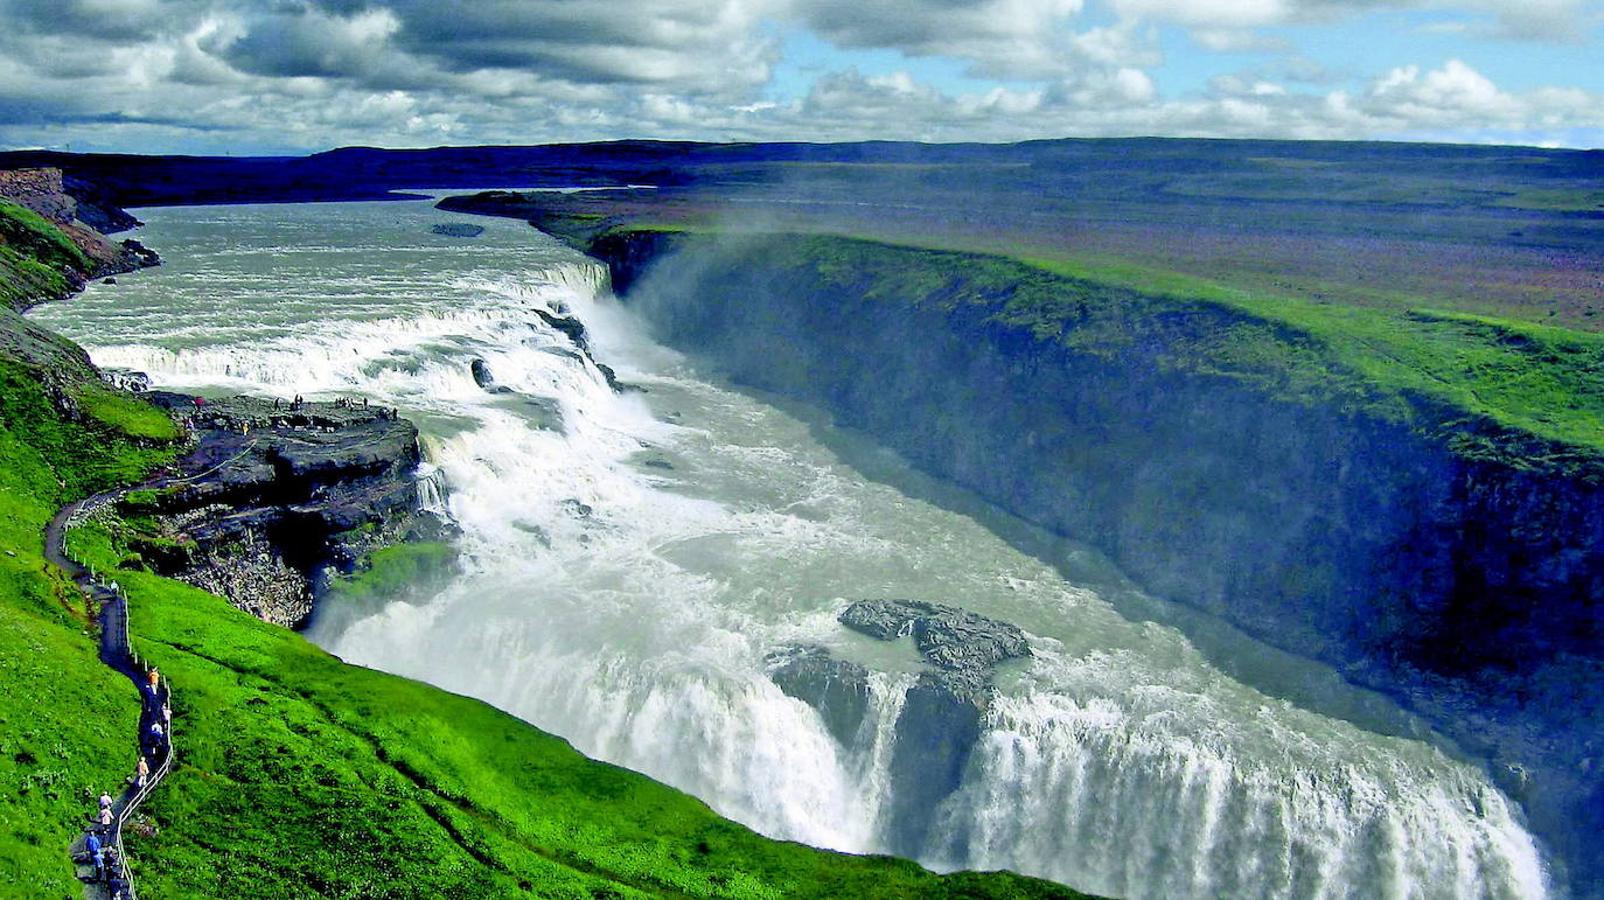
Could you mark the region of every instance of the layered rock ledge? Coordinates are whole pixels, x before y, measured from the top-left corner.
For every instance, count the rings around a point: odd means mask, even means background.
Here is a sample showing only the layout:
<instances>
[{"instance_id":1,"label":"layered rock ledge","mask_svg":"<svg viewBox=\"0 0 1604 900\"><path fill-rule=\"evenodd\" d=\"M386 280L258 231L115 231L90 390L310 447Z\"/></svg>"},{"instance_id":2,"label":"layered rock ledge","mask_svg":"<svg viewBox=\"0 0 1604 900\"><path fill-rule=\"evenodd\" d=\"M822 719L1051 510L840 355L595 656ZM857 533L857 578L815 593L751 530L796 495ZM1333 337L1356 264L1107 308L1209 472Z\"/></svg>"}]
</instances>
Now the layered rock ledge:
<instances>
[{"instance_id":1,"label":"layered rock ledge","mask_svg":"<svg viewBox=\"0 0 1604 900\"><path fill-rule=\"evenodd\" d=\"M197 442L194 450L180 462L180 474L127 497L124 513L151 516L156 528L135 547L156 570L228 598L237 606L269 622L295 628L306 623L332 576L357 570L366 555L382 547L413 540L440 540L448 526L420 507L417 473L421 458L416 427L387 409L311 402L291 409L290 404L246 396L199 401L194 396L157 391L147 396L186 420Z\"/></svg>"}]
</instances>

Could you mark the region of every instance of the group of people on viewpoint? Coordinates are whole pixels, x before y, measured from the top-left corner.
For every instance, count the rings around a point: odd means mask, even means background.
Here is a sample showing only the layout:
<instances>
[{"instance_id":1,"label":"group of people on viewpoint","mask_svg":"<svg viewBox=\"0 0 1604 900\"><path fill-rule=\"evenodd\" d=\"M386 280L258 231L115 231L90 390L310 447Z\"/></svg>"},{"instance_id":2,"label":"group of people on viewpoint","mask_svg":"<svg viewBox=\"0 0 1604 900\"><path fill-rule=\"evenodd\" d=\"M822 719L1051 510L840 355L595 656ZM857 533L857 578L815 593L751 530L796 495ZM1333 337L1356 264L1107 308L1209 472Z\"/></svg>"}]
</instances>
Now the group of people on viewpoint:
<instances>
[{"instance_id":1,"label":"group of people on viewpoint","mask_svg":"<svg viewBox=\"0 0 1604 900\"><path fill-rule=\"evenodd\" d=\"M333 402L333 406L338 409L366 411L370 409L370 398L338 397ZM302 395L296 394L293 399L286 404L281 398L274 398L273 405L275 412L286 408L290 412L299 412L304 408L307 402ZM398 409L381 406L378 411L380 419L395 420L398 416ZM277 419L274 424L281 424Z\"/></svg>"},{"instance_id":2,"label":"group of people on viewpoint","mask_svg":"<svg viewBox=\"0 0 1604 900\"><path fill-rule=\"evenodd\" d=\"M129 780L135 790L142 790L148 785L154 769L170 750L171 708L162 690L160 672L153 666L140 686L145 713L141 717L140 750L133 776ZM111 897L115 900L128 896L128 875L118 852L113 833L117 817L114 807L115 801L109 792L102 792L98 799L98 810L87 832L84 844L84 858L79 860L93 866L95 881L105 884Z\"/></svg>"},{"instance_id":3,"label":"group of people on viewpoint","mask_svg":"<svg viewBox=\"0 0 1604 900\"><path fill-rule=\"evenodd\" d=\"M258 419L236 419L233 413L221 413L206 420L207 402L204 397L196 396L191 398L193 412L184 418L184 426L192 432L208 422L212 428L225 428L238 431L242 436L249 436L252 427L297 428L306 426L292 425L291 418L275 414L285 411L292 413L302 412L308 402L301 394L296 394L290 402L276 397L272 400L275 416ZM340 397L335 399L332 404L336 409L369 411L371 407L369 398ZM396 421L399 417L399 408L379 406L376 411L378 420ZM315 430L332 431L334 426L327 425L320 426L314 423L311 427Z\"/></svg>"}]
</instances>

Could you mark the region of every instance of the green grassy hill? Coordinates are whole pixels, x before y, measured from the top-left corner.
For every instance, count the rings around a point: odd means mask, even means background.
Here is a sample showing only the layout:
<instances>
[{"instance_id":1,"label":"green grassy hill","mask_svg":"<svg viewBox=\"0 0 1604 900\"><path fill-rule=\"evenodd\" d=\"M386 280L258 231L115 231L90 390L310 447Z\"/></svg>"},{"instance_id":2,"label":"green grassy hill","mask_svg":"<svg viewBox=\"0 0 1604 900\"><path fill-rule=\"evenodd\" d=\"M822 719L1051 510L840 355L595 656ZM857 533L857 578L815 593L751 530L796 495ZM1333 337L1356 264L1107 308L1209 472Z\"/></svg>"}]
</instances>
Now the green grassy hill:
<instances>
[{"instance_id":1,"label":"green grassy hill","mask_svg":"<svg viewBox=\"0 0 1604 900\"><path fill-rule=\"evenodd\" d=\"M122 566L136 648L163 670L173 686L178 766L142 811L158 831L128 841L138 885L147 896L556 897L1044 897L1077 896L1057 886L1004 873L937 876L908 861L843 855L767 839L720 817L695 799L630 771L586 759L565 743L489 706L412 681L344 664L292 632L270 626L199 590L143 572L125 544L133 526L114 519L100 519L70 536L74 550L105 569ZM95 639L78 591L42 559L42 530L59 506L107 487L137 482L149 468L173 456L171 422L138 400L103 389L76 349L8 313L0 321L0 753L0 883L19 896L65 897L78 894L65 850L100 791L119 782L133 767L137 700L128 682L97 662Z\"/></svg>"}]
</instances>

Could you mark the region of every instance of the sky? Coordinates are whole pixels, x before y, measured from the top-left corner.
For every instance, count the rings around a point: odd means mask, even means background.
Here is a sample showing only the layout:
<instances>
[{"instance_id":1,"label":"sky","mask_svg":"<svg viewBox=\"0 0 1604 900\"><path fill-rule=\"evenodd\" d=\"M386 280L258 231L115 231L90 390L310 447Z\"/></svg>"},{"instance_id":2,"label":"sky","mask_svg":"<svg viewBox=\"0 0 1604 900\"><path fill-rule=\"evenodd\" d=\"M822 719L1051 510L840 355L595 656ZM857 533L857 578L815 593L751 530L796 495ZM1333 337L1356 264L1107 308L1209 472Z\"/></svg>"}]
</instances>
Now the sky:
<instances>
[{"instance_id":1,"label":"sky","mask_svg":"<svg viewBox=\"0 0 1604 900\"><path fill-rule=\"evenodd\" d=\"M0 0L0 148L253 155L300 153L353 144L400 147L538 143L616 139L1006 141L1051 137L1140 135L1487 142L1590 148L1604 146L1604 0L666 0Z\"/></svg>"}]
</instances>

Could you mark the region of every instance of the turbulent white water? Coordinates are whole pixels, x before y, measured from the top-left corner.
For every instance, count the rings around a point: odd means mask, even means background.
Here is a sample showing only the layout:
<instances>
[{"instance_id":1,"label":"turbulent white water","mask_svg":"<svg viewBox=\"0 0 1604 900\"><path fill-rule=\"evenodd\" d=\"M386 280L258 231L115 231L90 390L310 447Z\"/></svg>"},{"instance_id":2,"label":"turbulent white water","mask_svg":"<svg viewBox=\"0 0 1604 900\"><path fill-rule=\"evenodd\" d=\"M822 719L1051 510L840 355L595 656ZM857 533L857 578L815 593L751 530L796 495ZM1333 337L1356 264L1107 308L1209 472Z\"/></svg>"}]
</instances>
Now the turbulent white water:
<instances>
[{"instance_id":1,"label":"turbulent white water","mask_svg":"<svg viewBox=\"0 0 1604 900\"><path fill-rule=\"evenodd\" d=\"M681 357L649 342L605 291L604 271L516 222L485 220L486 234L470 241L429 235L429 224L451 218L418 203L152 210L146 239L169 263L36 314L89 347L98 363L147 370L159 384L316 396L363 395L400 407L423 428L431 475L424 496L459 524L466 571L434 598L323 616L312 637L343 657L481 697L573 742L586 753L646 772L769 834L859 852L886 847L892 727L919 662L912 648L850 635L833 618L852 597L914 597L964 606L1030 631L1035 659L1009 672L960 789L943 804L922 858L935 867L1014 868L1098 892L1137 897L1536 897L1546 893L1542 861L1515 808L1474 768L1403 732L1408 719L1371 696L1327 684L1299 706L1275 686L1321 682L1319 671L1239 641L1230 676L1180 630L1130 613L967 517L892 485L921 483L883 454L706 379ZM781 693L764 674L764 654L789 643L817 643L877 670L869 729L850 750L836 743L812 708ZM529 312L533 306L570 309L590 326L597 358L649 392L617 396L568 340ZM468 363L479 356L514 394L491 396L473 382ZM530 396L559 402L567 432L541 429ZM1337 719L1309 708L1371 711ZM902 474L871 481L862 470Z\"/></svg>"}]
</instances>

